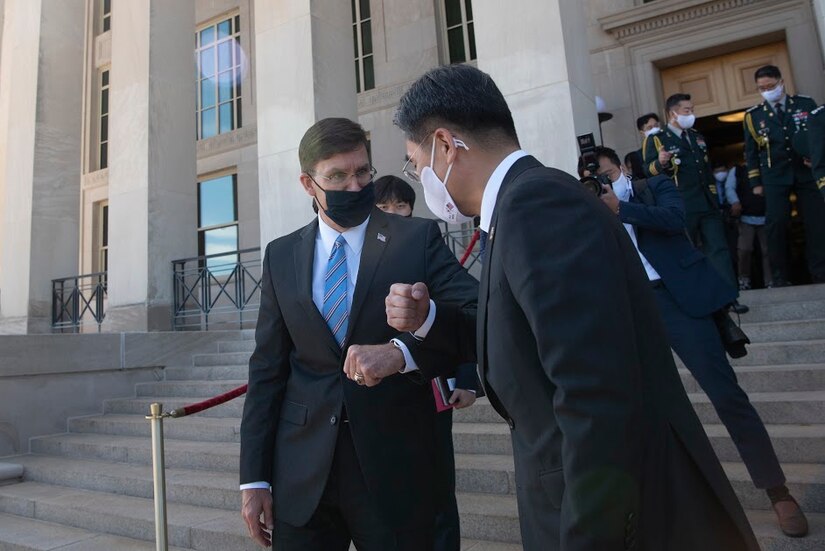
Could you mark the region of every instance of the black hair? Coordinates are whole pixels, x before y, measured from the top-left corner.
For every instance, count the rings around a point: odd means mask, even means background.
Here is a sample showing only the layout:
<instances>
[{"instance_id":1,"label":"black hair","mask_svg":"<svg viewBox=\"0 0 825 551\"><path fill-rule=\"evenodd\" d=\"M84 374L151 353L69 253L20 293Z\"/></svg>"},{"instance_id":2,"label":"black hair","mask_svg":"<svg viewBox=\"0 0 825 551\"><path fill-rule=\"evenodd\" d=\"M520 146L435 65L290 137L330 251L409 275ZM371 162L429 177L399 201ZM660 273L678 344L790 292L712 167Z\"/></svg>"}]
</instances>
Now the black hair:
<instances>
[{"instance_id":1,"label":"black hair","mask_svg":"<svg viewBox=\"0 0 825 551\"><path fill-rule=\"evenodd\" d=\"M640 132L650 119L655 119L657 123L661 121L656 113L649 113L642 116L637 119L636 124Z\"/></svg>"},{"instance_id":2,"label":"black hair","mask_svg":"<svg viewBox=\"0 0 825 551\"><path fill-rule=\"evenodd\" d=\"M624 162L625 165L630 167L631 171L631 175L633 179L642 179L646 178L643 167L643 161L639 151L633 151L625 155Z\"/></svg>"},{"instance_id":3,"label":"black hair","mask_svg":"<svg viewBox=\"0 0 825 551\"><path fill-rule=\"evenodd\" d=\"M301 170L308 173L313 171L316 165L320 162L341 153L347 153L355 151L363 146L369 151L366 133L361 126L357 123L345 118L326 118L317 122L307 130L300 142L298 152Z\"/></svg>"},{"instance_id":4,"label":"black hair","mask_svg":"<svg viewBox=\"0 0 825 551\"><path fill-rule=\"evenodd\" d=\"M386 175L375 180L375 200L376 204L392 201L406 202L412 210L414 207L416 197L414 189L403 179L393 175Z\"/></svg>"},{"instance_id":5,"label":"black hair","mask_svg":"<svg viewBox=\"0 0 825 551\"><path fill-rule=\"evenodd\" d=\"M682 102L691 100L691 95L689 94L678 93L670 96L666 101L666 111L669 113Z\"/></svg>"},{"instance_id":6,"label":"black hair","mask_svg":"<svg viewBox=\"0 0 825 551\"><path fill-rule=\"evenodd\" d=\"M718 160L713 162L711 167L713 171L714 170L718 168L723 168L727 169L728 168L726 163L722 160Z\"/></svg>"},{"instance_id":7,"label":"black hair","mask_svg":"<svg viewBox=\"0 0 825 551\"><path fill-rule=\"evenodd\" d=\"M602 157L606 158L618 168L622 168L622 164L616 151L610 148L602 146L597 146L595 150L595 154L598 159Z\"/></svg>"},{"instance_id":8,"label":"black hair","mask_svg":"<svg viewBox=\"0 0 825 551\"><path fill-rule=\"evenodd\" d=\"M761 67L755 72L754 79L755 81L761 78L767 77L777 79L777 80L782 79L782 75L780 69L773 65L767 65L762 67Z\"/></svg>"},{"instance_id":9,"label":"black hair","mask_svg":"<svg viewBox=\"0 0 825 551\"><path fill-rule=\"evenodd\" d=\"M467 132L476 142L486 145L505 143L519 144L512 114L502 93L489 75L470 65L456 64L434 68L415 81L401 99L393 121L405 133L408 140L421 143L436 127L443 126L458 133Z\"/></svg>"}]
</instances>

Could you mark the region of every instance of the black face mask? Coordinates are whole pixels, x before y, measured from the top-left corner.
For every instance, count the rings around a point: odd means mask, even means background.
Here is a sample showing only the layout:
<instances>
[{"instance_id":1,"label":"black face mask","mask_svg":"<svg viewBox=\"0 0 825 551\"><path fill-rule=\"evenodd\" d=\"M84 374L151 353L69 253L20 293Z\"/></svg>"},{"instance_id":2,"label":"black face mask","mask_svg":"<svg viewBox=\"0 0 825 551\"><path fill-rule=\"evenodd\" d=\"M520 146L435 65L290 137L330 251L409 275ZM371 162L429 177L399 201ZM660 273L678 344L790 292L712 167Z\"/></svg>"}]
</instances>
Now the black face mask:
<instances>
[{"instance_id":1,"label":"black face mask","mask_svg":"<svg viewBox=\"0 0 825 551\"><path fill-rule=\"evenodd\" d=\"M371 212L375 204L374 182L370 182L358 192L326 190L316 183L316 185L325 192L327 207L324 212L333 222L343 228L353 228L363 223Z\"/></svg>"}]
</instances>

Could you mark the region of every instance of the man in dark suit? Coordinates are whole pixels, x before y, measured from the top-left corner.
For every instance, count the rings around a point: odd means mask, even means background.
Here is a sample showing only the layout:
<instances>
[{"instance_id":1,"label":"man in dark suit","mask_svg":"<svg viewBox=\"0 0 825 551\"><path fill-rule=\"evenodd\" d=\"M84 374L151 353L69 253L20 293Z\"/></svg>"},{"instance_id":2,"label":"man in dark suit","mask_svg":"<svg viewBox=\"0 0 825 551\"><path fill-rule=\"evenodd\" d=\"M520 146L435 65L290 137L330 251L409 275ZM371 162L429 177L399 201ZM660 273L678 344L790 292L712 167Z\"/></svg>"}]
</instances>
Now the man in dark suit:
<instances>
[{"instance_id":1,"label":"man in dark suit","mask_svg":"<svg viewBox=\"0 0 825 551\"><path fill-rule=\"evenodd\" d=\"M320 209L318 218L296 232L269 243L263 263L261 304L256 333L256 347L249 364L249 385L241 427L240 479L243 496L242 514L254 541L286 551L347 551L352 540L360 551L431 550L434 524L435 406L431 386L425 381L443 366L474 360L477 282L462 269L443 241L438 226L432 221L391 216L375 208L373 176L362 127L346 119L323 119L309 129L300 143L301 183ZM400 334L387 325L385 299L392 283L424 282L430 294L413 314L417 327L414 332ZM345 378L342 366L352 368Z\"/></svg>"},{"instance_id":2,"label":"man in dark suit","mask_svg":"<svg viewBox=\"0 0 825 551\"><path fill-rule=\"evenodd\" d=\"M792 192L796 195L798 208L805 228L806 252L809 272L814 283L825 283L825 206L817 189L812 172L804 157L793 147L796 135L807 131L808 118L816 108L816 102L808 96L787 94L780 68L770 65L759 68L753 76L764 101L746 111L744 122L745 153L750 184L756 196L764 195L766 199L766 229L771 267L773 271L773 285L777 287L789 285L788 264L788 228L791 217L790 197Z\"/></svg>"},{"instance_id":3,"label":"man in dark suit","mask_svg":"<svg viewBox=\"0 0 825 551\"><path fill-rule=\"evenodd\" d=\"M394 122L406 133L409 165L404 173L421 179L430 208L439 215L481 216L481 228L489 233L479 299L479 368L489 400L511 428L522 539L525 551L656 550L758 550L752 531L681 384L649 281L624 228L593 194L568 174L546 167L520 149L512 116L502 94L488 75L468 65L452 65L431 70L413 84L401 100ZM392 305L415 302L393 291L387 302ZM413 325L387 318L396 329L409 330Z\"/></svg>"},{"instance_id":4,"label":"man in dark suit","mask_svg":"<svg viewBox=\"0 0 825 551\"><path fill-rule=\"evenodd\" d=\"M810 153L811 167L816 185L825 200L825 106L820 106L811 112L808 121L808 148Z\"/></svg>"},{"instance_id":5,"label":"man in dark suit","mask_svg":"<svg viewBox=\"0 0 825 551\"><path fill-rule=\"evenodd\" d=\"M601 199L621 220L635 246L655 293L671 346L708 396L738 449L756 487L767 491L782 530L789 536L798 537L806 535L808 530L807 520L786 486L784 474L763 423L741 387L729 362L713 316L726 315L719 311L732 300L735 292L710 265L706 257L692 245L684 230L684 206L678 190L668 177L660 176L633 184L622 172L617 154L610 148L596 148L600 173L610 178L613 188L606 186Z\"/></svg>"}]
</instances>

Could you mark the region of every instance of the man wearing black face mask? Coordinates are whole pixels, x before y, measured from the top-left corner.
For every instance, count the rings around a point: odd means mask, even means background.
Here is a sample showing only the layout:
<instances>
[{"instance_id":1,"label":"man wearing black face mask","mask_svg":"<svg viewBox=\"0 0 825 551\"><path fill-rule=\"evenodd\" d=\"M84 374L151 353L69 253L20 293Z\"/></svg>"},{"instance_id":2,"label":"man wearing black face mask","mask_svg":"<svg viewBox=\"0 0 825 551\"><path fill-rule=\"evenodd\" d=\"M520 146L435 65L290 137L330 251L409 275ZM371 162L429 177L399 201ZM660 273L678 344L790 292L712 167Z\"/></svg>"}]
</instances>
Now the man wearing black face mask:
<instances>
[{"instance_id":1,"label":"man wearing black face mask","mask_svg":"<svg viewBox=\"0 0 825 551\"><path fill-rule=\"evenodd\" d=\"M254 541L286 551L345 550L353 540L360 551L432 550L436 497L433 481L436 453L433 391L428 381L443 367L475 360L475 340L474 325L478 283L462 269L443 241L434 221L391 216L375 208L373 176L362 127L346 119L323 119L309 129L300 143L301 185L319 206L319 217L300 230L269 243L263 264L261 304L256 333L256 347L249 364L249 385L241 428L241 465L242 513ZM408 313L418 329L400 334L387 325L385 298L393 283L420 283L409 290L427 298Z\"/></svg>"}]
</instances>

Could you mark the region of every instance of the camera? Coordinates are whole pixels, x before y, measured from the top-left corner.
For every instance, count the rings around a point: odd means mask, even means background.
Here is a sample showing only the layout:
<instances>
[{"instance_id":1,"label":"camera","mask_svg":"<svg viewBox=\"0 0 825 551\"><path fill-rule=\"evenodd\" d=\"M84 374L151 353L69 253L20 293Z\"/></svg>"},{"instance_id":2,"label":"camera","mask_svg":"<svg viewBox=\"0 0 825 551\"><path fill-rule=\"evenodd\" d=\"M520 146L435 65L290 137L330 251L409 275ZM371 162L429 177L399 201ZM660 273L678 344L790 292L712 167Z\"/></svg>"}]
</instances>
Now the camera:
<instances>
[{"instance_id":1,"label":"camera","mask_svg":"<svg viewBox=\"0 0 825 551\"><path fill-rule=\"evenodd\" d=\"M603 185L611 186L612 184L609 178L605 175L598 175L599 164L596 154L596 147L594 135L591 133L586 135L576 136L581 157L580 156L581 167L590 174L582 177L580 181L585 187L585 188L596 196L601 196L604 192Z\"/></svg>"}]
</instances>

